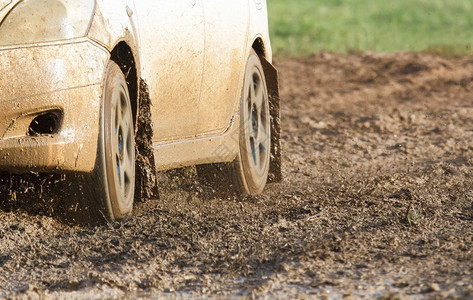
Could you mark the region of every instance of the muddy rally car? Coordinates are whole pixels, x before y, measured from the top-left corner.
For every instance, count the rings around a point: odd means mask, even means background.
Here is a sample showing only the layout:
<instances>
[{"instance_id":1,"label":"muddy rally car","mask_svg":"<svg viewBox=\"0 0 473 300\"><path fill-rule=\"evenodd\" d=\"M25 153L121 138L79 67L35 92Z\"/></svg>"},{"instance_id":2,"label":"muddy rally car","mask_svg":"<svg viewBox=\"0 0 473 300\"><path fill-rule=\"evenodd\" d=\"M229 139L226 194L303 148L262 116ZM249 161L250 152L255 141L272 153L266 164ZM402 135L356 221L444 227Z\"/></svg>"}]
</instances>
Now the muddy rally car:
<instances>
[{"instance_id":1,"label":"muddy rally car","mask_svg":"<svg viewBox=\"0 0 473 300\"><path fill-rule=\"evenodd\" d=\"M208 0L0 0L0 164L0 171L12 174L64 174L69 182L67 201L77 201L76 210L87 209L90 219L101 218L108 220L121 218L132 211L136 188L143 183L146 163L150 165L152 172L197 165L199 176L211 184L222 184L219 179L226 179L226 185L238 194L260 194L267 182L280 180L279 107L277 72L271 65L272 55L268 32L266 1L262 0L240 0L232 1Z\"/></svg>"}]
</instances>

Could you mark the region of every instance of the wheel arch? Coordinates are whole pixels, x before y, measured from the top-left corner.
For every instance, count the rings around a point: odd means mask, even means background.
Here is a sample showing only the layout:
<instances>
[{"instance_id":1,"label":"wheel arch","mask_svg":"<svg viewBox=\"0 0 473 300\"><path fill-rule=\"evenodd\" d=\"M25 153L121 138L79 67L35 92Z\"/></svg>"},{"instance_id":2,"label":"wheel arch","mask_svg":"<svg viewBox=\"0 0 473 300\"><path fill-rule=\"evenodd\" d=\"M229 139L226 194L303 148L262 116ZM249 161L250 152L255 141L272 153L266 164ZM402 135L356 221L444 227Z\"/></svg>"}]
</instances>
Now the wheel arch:
<instances>
[{"instance_id":1,"label":"wheel arch","mask_svg":"<svg viewBox=\"0 0 473 300\"><path fill-rule=\"evenodd\" d=\"M130 99L132 107L135 130L136 163L135 184L135 201L141 201L141 199L160 198L157 187L156 168L154 154L152 148L152 141L153 131L151 121L151 110L150 112L151 102L148 87L145 81L141 78L139 70L139 57L136 57L131 47L125 41L121 41L115 46L111 52L111 60L118 64L126 79L130 95Z\"/></svg>"},{"instance_id":2,"label":"wheel arch","mask_svg":"<svg viewBox=\"0 0 473 300\"><path fill-rule=\"evenodd\" d=\"M133 120L136 128L138 114L139 100L139 83L136 62L134 55L131 48L125 41L121 41L115 46L111 52L111 60L118 64L118 65L125 76L130 96L131 106L132 104Z\"/></svg>"},{"instance_id":3,"label":"wheel arch","mask_svg":"<svg viewBox=\"0 0 473 300\"><path fill-rule=\"evenodd\" d=\"M263 40L261 37L257 37L254 41L252 45L252 49L257 53L260 58L263 57L267 58L266 49Z\"/></svg>"},{"instance_id":4,"label":"wheel arch","mask_svg":"<svg viewBox=\"0 0 473 300\"><path fill-rule=\"evenodd\" d=\"M280 133L281 131L280 105L279 88L278 71L269 60L267 56L267 49L262 38L257 36L252 45L252 48L259 57L262 64L268 91L271 120L271 154L270 167L268 179L268 183L277 182L282 182L282 161Z\"/></svg>"}]
</instances>

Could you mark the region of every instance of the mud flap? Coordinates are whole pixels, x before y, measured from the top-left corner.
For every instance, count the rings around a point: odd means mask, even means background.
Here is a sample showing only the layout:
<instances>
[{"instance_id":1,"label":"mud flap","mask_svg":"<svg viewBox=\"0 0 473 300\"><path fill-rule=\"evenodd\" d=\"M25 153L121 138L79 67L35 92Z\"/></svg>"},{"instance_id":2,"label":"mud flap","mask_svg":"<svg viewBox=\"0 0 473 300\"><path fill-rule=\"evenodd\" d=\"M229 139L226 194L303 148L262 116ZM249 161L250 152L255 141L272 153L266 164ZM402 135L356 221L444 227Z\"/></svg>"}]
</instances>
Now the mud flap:
<instances>
[{"instance_id":1,"label":"mud flap","mask_svg":"<svg viewBox=\"0 0 473 300\"><path fill-rule=\"evenodd\" d=\"M268 179L268 183L276 183L282 181L282 163L281 146L280 135L281 129L280 106L279 90L278 73L274 66L263 57L260 58L264 71L268 91L271 120L271 152L270 167Z\"/></svg>"}]
</instances>

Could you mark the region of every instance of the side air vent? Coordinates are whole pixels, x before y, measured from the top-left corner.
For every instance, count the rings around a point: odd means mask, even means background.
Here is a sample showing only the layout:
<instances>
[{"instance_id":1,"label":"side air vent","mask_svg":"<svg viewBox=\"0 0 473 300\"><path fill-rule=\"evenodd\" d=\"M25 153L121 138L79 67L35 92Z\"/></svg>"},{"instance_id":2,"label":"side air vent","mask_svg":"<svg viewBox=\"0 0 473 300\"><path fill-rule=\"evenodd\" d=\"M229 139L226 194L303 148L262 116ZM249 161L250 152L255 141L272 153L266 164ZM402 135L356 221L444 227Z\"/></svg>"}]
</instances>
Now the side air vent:
<instances>
[{"instance_id":1,"label":"side air vent","mask_svg":"<svg viewBox=\"0 0 473 300\"><path fill-rule=\"evenodd\" d=\"M28 135L33 136L47 135L51 135L55 134L59 131L62 121L63 113L59 110L53 110L55 111L50 111L39 115L35 118L33 120L30 124L28 130Z\"/></svg>"}]
</instances>

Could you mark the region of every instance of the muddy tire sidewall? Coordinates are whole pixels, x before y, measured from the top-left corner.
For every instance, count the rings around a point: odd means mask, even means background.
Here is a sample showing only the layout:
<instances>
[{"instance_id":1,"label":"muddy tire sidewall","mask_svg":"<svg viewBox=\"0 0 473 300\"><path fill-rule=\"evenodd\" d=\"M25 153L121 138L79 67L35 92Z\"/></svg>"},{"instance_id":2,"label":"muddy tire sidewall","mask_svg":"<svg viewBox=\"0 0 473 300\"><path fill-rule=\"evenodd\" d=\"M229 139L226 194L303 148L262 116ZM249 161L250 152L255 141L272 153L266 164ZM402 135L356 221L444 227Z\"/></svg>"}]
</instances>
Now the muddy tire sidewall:
<instances>
[{"instance_id":1,"label":"muddy tire sidewall","mask_svg":"<svg viewBox=\"0 0 473 300\"><path fill-rule=\"evenodd\" d=\"M253 195L262 193L267 181L270 163L270 126L269 101L267 87L262 65L257 54L252 50L248 58L240 103L239 154L236 163L241 193ZM257 166L252 159L252 148L250 144L249 130L253 126L249 121L250 118L248 110L248 90L250 85L253 84L254 77L258 78L260 84L264 94L264 100L263 107L265 118L266 141L265 142L266 153Z\"/></svg>"}]
</instances>

